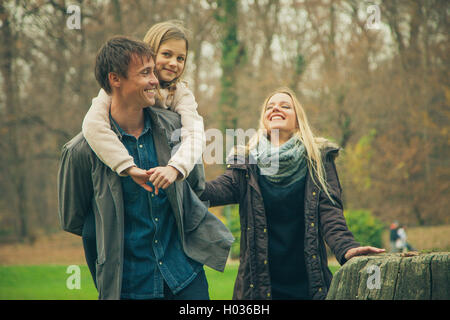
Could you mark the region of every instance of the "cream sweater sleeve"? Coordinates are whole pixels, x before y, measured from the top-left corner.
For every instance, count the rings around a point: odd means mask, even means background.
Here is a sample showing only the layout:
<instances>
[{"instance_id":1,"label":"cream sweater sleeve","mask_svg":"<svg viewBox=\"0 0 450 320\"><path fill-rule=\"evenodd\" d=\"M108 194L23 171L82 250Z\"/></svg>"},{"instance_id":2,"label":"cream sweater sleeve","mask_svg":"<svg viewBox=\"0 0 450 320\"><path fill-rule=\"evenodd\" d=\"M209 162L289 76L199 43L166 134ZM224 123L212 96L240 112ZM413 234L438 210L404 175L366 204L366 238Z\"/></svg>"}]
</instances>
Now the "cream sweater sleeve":
<instances>
[{"instance_id":1,"label":"cream sweater sleeve","mask_svg":"<svg viewBox=\"0 0 450 320\"><path fill-rule=\"evenodd\" d=\"M111 128L109 117L109 107L111 102L111 98L102 88L97 97L92 100L92 104L85 117L82 124L82 131L85 138L91 148L96 154L98 158L114 171L120 175L125 176L122 172L126 169L135 165L134 160L125 147Z\"/></svg>"},{"instance_id":2,"label":"cream sweater sleeve","mask_svg":"<svg viewBox=\"0 0 450 320\"><path fill-rule=\"evenodd\" d=\"M181 134L181 143L178 148L174 148L168 164L176 168L183 175L183 179L187 177L192 170L196 163L201 162L206 140L204 130L203 118L198 114L197 109L198 106L196 102L193 94L184 83L180 82L177 86L170 109L179 114L180 114L182 127L180 132L177 133Z\"/></svg>"}]
</instances>

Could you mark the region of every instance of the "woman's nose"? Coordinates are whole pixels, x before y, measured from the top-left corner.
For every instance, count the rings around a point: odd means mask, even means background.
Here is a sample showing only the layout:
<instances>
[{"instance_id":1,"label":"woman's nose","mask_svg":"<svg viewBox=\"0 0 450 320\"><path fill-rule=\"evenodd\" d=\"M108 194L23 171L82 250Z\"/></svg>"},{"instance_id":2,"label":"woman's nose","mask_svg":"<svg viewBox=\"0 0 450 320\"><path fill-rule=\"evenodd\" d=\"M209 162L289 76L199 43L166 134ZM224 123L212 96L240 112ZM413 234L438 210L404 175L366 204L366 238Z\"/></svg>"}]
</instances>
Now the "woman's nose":
<instances>
[{"instance_id":1,"label":"woman's nose","mask_svg":"<svg viewBox=\"0 0 450 320\"><path fill-rule=\"evenodd\" d=\"M281 110L279 106L280 105L275 104L274 106L273 104L272 111L272 112L276 111L280 111Z\"/></svg>"}]
</instances>

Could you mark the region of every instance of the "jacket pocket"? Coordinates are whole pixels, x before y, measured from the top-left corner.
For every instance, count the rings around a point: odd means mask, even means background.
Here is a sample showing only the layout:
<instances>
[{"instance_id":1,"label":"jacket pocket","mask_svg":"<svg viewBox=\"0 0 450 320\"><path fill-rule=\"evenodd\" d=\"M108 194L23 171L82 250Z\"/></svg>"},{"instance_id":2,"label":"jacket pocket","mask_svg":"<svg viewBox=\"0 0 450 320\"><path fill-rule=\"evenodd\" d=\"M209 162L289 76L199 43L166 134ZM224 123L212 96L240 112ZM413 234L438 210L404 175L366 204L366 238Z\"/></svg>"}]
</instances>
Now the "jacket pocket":
<instances>
[{"instance_id":1,"label":"jacket pocket","mask_svg":"<svg viewBox=\"0 0 450 320\"><path fill-rule=\"evenodd\" d=\"M191 232L196 229L199 225L204 219L208 208L204 204L193 191L189 184L185 181L183 181L183 208L184 228L185 233Z\"/></svg>"}]
</instances>

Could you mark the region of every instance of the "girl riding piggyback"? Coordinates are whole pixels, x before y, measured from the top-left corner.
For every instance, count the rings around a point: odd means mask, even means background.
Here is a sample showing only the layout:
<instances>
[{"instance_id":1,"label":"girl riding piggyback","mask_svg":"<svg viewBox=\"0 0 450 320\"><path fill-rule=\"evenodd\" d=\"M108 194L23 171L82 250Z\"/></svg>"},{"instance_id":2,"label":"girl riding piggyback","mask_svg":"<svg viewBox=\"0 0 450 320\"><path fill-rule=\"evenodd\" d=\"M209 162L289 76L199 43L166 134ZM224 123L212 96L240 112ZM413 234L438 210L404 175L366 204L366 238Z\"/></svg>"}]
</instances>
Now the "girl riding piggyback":
<instances>
[{"instance_id":1,"label":"girl riding piggyback","mask_svg":"<svg viewBox=\"0 0 450 320\"><path fill-rule=\"evenodd\" d=\"M177 21L169 21L156 24L150 28L144 38L144 42L150 45L156 55L155 64L155 73L160 85L158 98L155 106L174 111L181 115L181 145L171 158L166 167L144 168L138 168L135 164L132 157L111 128L109 117L111 98L102 88L97 97L92 100L92 104L83 121L82 129L84 136L92 149L105 164L121 176L129 175L138 184L147 190L152 192L152 188L146 183L151 182L155 188L155 193L158 194L158 189L165 189L176 180L186 178L194 166L201 157L204 147L205 139L203 119L197 112L197 104L194 96L185 83L180 79L185 69L188 50L188 41L185 29Z\"/></svg>"}]
</instances>

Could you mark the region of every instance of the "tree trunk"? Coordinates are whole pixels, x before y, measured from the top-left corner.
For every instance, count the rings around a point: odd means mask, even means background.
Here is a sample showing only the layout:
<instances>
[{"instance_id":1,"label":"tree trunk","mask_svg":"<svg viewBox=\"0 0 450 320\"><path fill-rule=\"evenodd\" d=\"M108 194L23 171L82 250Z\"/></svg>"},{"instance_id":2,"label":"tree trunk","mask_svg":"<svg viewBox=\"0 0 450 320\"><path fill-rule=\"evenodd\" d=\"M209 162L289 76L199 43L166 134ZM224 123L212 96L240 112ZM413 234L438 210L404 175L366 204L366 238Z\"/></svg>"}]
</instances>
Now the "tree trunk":
<instances>
[{"instance_id":1,"label":"tree trunk","mask_svg":"<svg viewBox=\"0 0 450 320\"><path fill-rule=\"evenodd\" d=\"M356 257L349 261L335 273L327 296L327 300L450 300L450 252L436 253L419 254L414 256L403 256L406 254L385 254Z\"/></svg>"}]
</instances>

